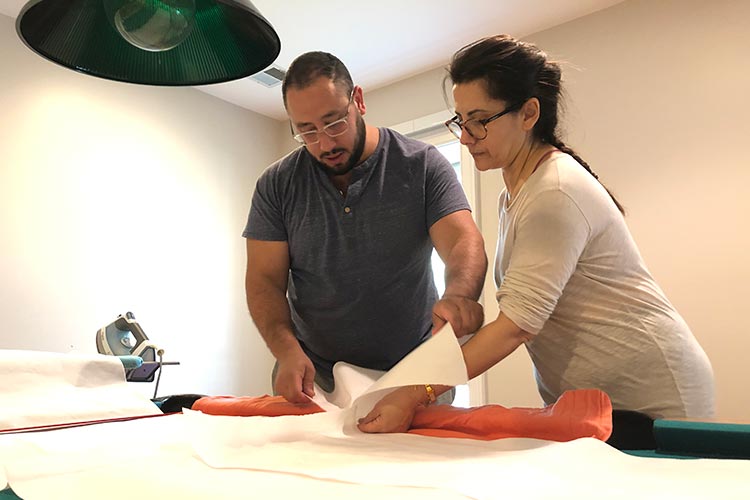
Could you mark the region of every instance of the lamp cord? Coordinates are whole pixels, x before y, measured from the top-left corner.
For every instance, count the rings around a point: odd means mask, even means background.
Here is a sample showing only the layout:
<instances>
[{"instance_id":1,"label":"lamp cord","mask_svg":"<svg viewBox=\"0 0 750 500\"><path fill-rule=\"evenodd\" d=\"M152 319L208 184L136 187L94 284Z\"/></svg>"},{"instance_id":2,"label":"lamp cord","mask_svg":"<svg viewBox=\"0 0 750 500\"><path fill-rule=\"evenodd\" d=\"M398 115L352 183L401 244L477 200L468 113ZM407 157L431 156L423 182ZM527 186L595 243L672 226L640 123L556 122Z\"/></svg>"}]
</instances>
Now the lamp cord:
<instances>
[{"instance_id":1,"label":"lamp cord","mask_svg":"<svg viewBox=\"0 0 750 500\"><path fill-rule=\"evenodd\" d=\"M163 350L159 349L157 352L159 358L159 362L158 373L154 392L153 399L156 399L159 385L162 372L163 352Z\"/></svg>"}]
</instances>

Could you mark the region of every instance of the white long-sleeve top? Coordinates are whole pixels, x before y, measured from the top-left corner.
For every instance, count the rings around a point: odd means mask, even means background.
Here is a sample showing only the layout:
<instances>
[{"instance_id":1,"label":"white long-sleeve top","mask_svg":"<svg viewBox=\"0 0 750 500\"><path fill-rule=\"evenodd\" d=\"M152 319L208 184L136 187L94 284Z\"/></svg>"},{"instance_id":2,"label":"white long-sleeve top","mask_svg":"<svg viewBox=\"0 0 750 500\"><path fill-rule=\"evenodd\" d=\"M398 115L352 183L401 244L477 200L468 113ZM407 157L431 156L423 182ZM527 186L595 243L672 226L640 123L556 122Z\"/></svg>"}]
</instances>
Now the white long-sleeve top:
<instances>
[{"instance_id":1,"label":"white long-sleeve top","mask_svg":"<svg viewBox=\"0 0 750 500\"><path fill-rule=\"evenodd\" d=\"M622 216L601 184L568 154L556 153L537 168L509 205L507 190L501 193L499 207L500 220L495 276L500 311L522 329L535 336L526 346L534 365L538 389L545 403L551 404L567 389L598 388L609 394L614 408L639 411L656 418L673 417L711 417L714 412L714 381L710 362L685 322L650 275Z\"/></svg>"}]
</instances>

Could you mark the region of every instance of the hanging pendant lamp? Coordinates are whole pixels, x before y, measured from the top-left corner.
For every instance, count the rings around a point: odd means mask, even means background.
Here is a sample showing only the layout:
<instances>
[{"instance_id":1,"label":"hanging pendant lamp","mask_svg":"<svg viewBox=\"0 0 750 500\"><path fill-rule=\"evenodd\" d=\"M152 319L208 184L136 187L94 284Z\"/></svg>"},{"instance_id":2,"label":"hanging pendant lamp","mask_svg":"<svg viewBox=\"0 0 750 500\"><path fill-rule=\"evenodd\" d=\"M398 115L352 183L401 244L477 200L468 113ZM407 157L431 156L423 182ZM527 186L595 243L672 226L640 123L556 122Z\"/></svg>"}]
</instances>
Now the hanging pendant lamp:
<instances>
[{"instance_id":1,"label":"hanging pendant lamp","mask_svg":"<svg viewBox=\"0 0 750 500\"><path fill-rule=\"evenodd\" d=\"M223 82L246 77L261 71L272 63L280 53L280 40L274 29L249 0L31 0L23 8L16 21L16 30L25 44L40 55L58 64L89 75L130 83L167 86L191 86Z\"/></svg>"}]
</instances>

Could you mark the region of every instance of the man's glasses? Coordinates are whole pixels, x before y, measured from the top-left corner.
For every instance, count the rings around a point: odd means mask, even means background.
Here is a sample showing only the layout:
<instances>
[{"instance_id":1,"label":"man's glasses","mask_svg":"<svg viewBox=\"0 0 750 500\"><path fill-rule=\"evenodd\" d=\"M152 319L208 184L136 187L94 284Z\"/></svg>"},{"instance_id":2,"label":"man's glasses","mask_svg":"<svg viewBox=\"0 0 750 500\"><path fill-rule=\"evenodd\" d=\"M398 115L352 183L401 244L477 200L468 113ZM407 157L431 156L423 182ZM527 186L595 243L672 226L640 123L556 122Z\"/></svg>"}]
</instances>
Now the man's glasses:
<instances>
[{"instance_id":1,"label":"man's glasses","mask_svg":"<svg viewBox=\"0 0 750 500\"><path fill-rule=\"evenodd\" d=\"M348 119L351 104L353 100L354 90L353 89L348 102L345 114L341 119L334 121L323 127L320 131L316 130L294 134L293 136L294 140L301 144L303 144L308 146L318 144L320 141L320 136L321 132L324 133L329 137L337 137L347 132L349 128Z\"/></svg>"},{"instance_id":2,"label":"man's glasses","mask_svg":"<svg viewBox=\"0 0 750 500\"><path fill-rule=\"evenodd\" d=\"M463 129L474 139L479 141L485 139L488 133L485 125L509 113L517 110L527 101L525 100L515 104L496 114L484 119L470 119L462 122L457 115L445 122L445 125L456 138L461 139Z\"/></svg>"}]
</instances>

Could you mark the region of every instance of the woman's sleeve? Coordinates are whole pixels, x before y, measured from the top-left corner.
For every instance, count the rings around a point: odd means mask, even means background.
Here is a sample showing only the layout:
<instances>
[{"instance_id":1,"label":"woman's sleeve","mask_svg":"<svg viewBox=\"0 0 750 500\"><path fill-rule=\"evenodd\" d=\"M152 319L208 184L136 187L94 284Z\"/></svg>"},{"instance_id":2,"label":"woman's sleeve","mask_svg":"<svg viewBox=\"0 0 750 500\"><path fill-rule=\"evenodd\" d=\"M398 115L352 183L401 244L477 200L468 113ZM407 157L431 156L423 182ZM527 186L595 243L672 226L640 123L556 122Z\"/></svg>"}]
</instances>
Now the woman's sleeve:
<instances>
[{"instance_id":1,"label":"woman's sleeve","mask_svg":"<svg viewBox=\"0 0 750 500\"><path fill-rule=\"evenodd\" d=\"M515 237L507 269L497 293L499 310L524 331L536 335L552 313L568 281L574 272L591 235L591 227L579 207L570 196L560 190L549 190L541 193L522 210L515 226Z\"/></svg>"}]
</instances>

